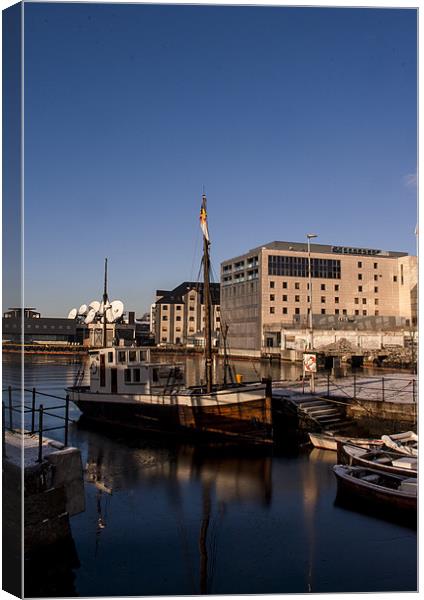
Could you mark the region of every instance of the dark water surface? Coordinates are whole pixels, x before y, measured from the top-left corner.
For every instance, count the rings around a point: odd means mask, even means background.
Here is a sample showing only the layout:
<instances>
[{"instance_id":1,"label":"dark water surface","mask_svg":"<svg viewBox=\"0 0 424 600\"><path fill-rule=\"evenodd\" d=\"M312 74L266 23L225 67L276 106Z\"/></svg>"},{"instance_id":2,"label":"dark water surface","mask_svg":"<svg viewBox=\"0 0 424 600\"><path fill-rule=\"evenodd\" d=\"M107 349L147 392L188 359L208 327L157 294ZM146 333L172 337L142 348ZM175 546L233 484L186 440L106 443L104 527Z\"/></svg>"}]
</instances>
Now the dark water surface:
<instances>
[{"instance_id":1,"label":"dark water surface","mask_svg":"<svg viewBox=\"0 0 424 600\"><path fill-rule=\"evenodd\" d=\"M282 453L268 451L262 454L170 443L74 423L70 429L70 443L81 449L85 471L86 511L71 519L77 561L72 562L65 576L62 557L58 556L55 583L55 567L50 566L52 586L38 590L29 564L26 571L27 594L98 596L125 595L159 595L269 593L413 591L417 589L417 543L415 530L376 517L345 509L335 504L336 484L332 469L335 453L304 448ZM80 365L68 359L27 357L25 365L26 387L64 396L64 387L72 383ZM20 384L16 359L5 355L3 367L3 386ZM79 420L79 410L72 405L71 418Z\"/></svg>"}]
</instances>

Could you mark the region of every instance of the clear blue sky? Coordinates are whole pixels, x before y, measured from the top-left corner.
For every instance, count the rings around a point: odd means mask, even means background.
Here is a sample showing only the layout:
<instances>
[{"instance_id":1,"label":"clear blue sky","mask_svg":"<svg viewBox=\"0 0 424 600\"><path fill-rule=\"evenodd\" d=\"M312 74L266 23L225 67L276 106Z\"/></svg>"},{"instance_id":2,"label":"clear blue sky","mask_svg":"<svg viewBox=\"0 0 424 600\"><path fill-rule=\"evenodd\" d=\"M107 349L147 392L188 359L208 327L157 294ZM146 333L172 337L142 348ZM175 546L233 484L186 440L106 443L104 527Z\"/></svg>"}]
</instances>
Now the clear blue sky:
<instances>
[{"instance_id":1,"label":"clear blue sky","mask_svg":"<svg viewBox=\"0 0 424 600\"><path fill-rule=\"evenodd\" d=\"M197 278L200 256L199 211L203 184L207 192L214 270L219 277L219 262L271 240L303 241L307 232L319 233L317 242L415 252L417 150L416 145L416 10L62 4L26 4L25 9L25 216L26 302L50 316L65 316L70 308L102 296L103 257L109 257L111 299L120 298L139 314L148 308L157 288L172 288L184 280Z\"/></svg>"}]
</instances>

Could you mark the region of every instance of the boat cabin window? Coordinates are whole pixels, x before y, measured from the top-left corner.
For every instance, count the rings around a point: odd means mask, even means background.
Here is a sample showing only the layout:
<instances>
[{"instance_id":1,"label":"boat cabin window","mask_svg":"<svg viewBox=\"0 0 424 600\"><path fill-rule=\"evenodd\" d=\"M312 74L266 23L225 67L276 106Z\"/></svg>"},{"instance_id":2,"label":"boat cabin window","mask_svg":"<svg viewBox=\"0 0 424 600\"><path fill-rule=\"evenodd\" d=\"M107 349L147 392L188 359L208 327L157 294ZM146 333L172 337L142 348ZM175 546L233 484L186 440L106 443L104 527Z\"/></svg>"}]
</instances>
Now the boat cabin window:
<instances>
[{"instance_id":1,"label":"boat cabin window","mask_svg":"<svg viewBox=\"0 0 424 600\"><path fill-rule=\"evenodd\" d=\"M130 383L131 381L131 369L125 369L124 372L124 379L125 383Z\"/></svg>"},{"instance_id":2,"label":"boat cabin window","mask_svg":"<svg viewBox=\"0 0 424 600\"><path fill-rule=\"evenodd\" d=\"M118 354L118 361L122 363L126 362L126 352L124 351L119 351Z\"/></svg>"},{"instance_id":3,"label":"boat cabin window","mask_svg":"<svg viewBox=\"0 0 424 600\"><path fill-rule=\"evenodd\" d=\"M147 352L145 351L140 351L140 362L142 362L146 360L147 356Z\"/></svg>"},{"instance_id":4,"label":"boat cabin window","mask_svg":"<svg viewBox=\"0 0 424 600\"><path fill-rule=\"evenodd\" d=\"M136 357L136 351L129 351L129 362L136 362L137 358Z\"/></svg>"},{"instance_id":5,"label":"boat cabin window","mask_svg":"<svg viewBox=\"0 0 424 600\"><path fill-rule=\"evenodd\" d=\"M113 352L108 352L108 363L112 363L113 361Z\"/></svg>"},{"instance_id":6,"label":"boat cabin window","mask_svg":"<svg viewBox=\"0 0 424 600\"><path fill-rule=\"evenodd\" d=\"M133 368L133 382L140 382L140 370L139 368L135 368L134 370Z\"/></svg>"}]
</instances>

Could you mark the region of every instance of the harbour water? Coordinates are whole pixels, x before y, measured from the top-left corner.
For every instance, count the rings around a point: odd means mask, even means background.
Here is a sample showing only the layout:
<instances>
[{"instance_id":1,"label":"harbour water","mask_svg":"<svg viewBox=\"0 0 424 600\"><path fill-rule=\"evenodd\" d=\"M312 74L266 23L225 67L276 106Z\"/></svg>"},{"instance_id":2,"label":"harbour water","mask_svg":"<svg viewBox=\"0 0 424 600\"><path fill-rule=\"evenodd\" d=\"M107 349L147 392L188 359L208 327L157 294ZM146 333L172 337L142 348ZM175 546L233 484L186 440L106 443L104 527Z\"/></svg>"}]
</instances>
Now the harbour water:
<instances>
[{"instance_id":1,"label":"harbour water","mask_svg":"<svg viewBox=\"0 0 424 600\"><path fill-rule=\"evenodd\" d=\"M65 574L61 555L49 563L49 582L44 578L42 590L29 564L26 568L26 595L76 596L224 594L252 593L359 592L411 591L417 590L417 546L416 531L405 526L345 508L336 502L336 484L332 469L336 454L307 447L257 453L187 445L143 438L141 434L134 435L81 423L78 409L71 405L70 443L81 449L85 471L86 511L70 520L77 559L70 563ZM81 364L71 360L32 356L25 361L25 387L63 396L65 385L71 385ZM6 356L3 366L3 387L20 385L17 357ZM248 380L274 373L259 372L260 366L241 362L236 369ZM193 363L187 365L189 378L199 376L197 359L190 359ZM298 367L289 365L287 376L295 378ZM286 368L266 365L262 369Z\"/></svg>"}]
</instances>

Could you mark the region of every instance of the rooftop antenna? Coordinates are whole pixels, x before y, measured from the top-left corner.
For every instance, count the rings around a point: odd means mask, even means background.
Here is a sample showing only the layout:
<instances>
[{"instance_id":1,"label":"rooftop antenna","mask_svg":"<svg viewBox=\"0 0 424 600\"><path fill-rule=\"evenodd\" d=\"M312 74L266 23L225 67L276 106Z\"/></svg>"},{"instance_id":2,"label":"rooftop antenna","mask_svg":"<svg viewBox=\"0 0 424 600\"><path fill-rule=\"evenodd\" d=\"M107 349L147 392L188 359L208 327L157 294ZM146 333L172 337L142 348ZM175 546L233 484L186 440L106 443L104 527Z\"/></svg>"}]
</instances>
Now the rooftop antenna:
<instances>
[{"instance_id":1,"label":"rooftop antenna","mask_svg":"<svg viewBox=\"0 0 424 600\"><path fill-rule=\"evenodd\" d=\"M106 311L106 307L108 303L107 284L107 264L108 260L109 259L105 258L104 282L103 303L104 308L103 321L103 347L107 348L107 328Z\"/></svg>"}]
</instances>

